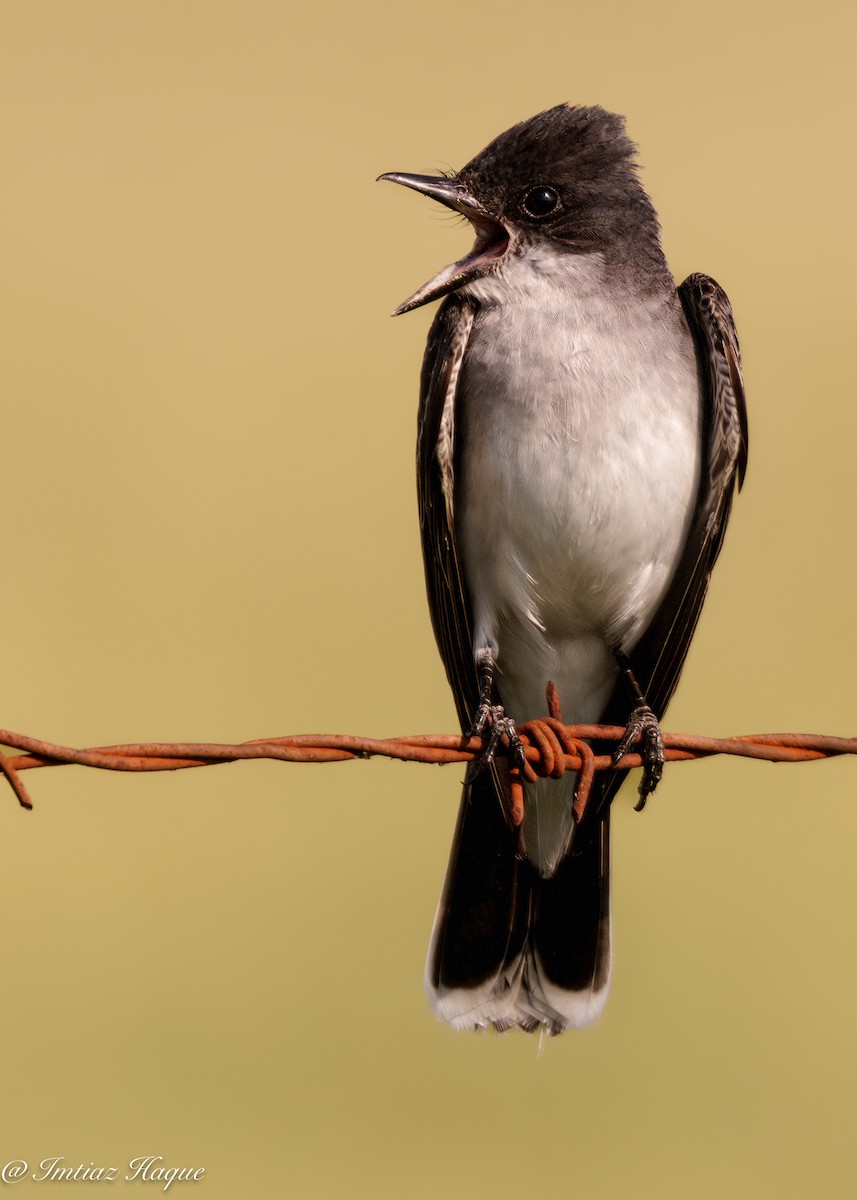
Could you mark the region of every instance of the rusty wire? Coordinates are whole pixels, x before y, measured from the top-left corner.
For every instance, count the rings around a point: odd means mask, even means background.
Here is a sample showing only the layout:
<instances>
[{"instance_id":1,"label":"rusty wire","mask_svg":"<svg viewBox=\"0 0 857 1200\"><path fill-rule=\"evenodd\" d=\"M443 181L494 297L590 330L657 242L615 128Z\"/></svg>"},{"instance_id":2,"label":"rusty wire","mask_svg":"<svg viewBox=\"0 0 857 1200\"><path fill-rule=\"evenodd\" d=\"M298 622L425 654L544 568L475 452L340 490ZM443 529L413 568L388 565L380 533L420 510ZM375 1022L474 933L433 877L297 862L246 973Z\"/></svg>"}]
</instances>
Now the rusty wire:
<instances>
[{"instance_id":1,"label":"rusty wire","mask_svg":"<svg viewBox=\"0 0 857 1200\"><path fill-rule=\"evenodd\" d=\"M74 764L98 769L136 772L177 770L248 759L319 763L380 756L407 761L440 764L473 762L483 750L482 738L457 735L421 735L382 739L339 734L293 735L261 739L239 744L187 743L146 743L75 749L0 728L0 745L24 752L13 756L0 751L0 769L24 809L34 806L19 774L30 769ZM582 818L595 772L614 768L611 754L595 754L588 742L616 743L626 732L622 727L595 725L564 725L555 688L548 688L548 716L518 726L527 761L522 771L512 770L511 819L518 825L523 818L523 780L535 779L538 775L558 778L566 769L579 772L575 804L577 818ZM809 734L766 734L719 738L664 732L666 761L688 761L722 753L774 762L806 761L857 753L857 739ZM621 760L621 769L641 766L640 754L630 753Z\"/></svg>"}]
</instances>

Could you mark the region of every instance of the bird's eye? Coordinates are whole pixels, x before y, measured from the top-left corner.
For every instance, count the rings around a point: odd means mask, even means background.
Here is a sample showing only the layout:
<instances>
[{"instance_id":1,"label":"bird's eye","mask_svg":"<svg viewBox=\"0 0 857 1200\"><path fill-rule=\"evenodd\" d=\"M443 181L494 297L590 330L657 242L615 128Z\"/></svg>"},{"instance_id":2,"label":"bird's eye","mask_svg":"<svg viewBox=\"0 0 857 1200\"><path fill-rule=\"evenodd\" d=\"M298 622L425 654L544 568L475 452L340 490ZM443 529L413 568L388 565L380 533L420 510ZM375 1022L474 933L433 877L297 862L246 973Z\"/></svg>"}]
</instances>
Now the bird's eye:
<instances>
[{"instance_id":1,"label":"bird's eye","mask_svg":"<svg viewBox=\"0 0 857 1200\"><path fill-rule=\"evenodd\" d=\"M532 218L539 219L546 217L558 209L560 205L560 199L556 189L548 185L540 185L529 188L522 196L520 203L525 213Z\"/></svg>"}]
</instances>

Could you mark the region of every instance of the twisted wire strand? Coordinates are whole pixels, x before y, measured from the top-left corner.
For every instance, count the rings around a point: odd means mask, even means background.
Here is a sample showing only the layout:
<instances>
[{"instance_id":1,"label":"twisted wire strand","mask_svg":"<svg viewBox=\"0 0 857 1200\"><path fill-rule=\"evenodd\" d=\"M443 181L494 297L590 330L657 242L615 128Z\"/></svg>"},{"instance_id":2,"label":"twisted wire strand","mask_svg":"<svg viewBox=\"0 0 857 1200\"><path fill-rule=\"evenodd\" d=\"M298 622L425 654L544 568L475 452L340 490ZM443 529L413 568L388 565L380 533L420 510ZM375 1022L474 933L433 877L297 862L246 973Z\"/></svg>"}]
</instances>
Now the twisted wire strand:
<instances>
[{"instance_id":1,"label":"twisted wire strand","mask_svg":"<svg viewBox=\"0 0 857 1200\"><path fill-rule=\"evenodd\" d=\"M420 735L380 739L344 734L310 734L264 738L238 744L200 743L141 743L80 749L65 746L0 728L0 746L21 752L13 755L0 750L0 769L24 809L34 806L19 773L35 768L78 765L96 769L133 772L172 771L248 759L322 763L380 756L407 761L438 764L474 762L483 751L483 739L458 735ZM513 769L512 819L518 824L523 817L523 786L521 778L534 780L538 774L557 777L567 770L579 772L575 811L582 818L595 772L614 768L611 754L594 754L588 742L618 743L626 730L616 726L562 724L557 704L549 704L551 715L518 726L526 761L523 772ZM720 754L778 762L797 762L857 754L857 738L791 733L746 735L724 738L664 732L665 761L688 761ZM641 766L640 754L628 753L618 765L623 769Z\"/></svg>"}]
</instances>

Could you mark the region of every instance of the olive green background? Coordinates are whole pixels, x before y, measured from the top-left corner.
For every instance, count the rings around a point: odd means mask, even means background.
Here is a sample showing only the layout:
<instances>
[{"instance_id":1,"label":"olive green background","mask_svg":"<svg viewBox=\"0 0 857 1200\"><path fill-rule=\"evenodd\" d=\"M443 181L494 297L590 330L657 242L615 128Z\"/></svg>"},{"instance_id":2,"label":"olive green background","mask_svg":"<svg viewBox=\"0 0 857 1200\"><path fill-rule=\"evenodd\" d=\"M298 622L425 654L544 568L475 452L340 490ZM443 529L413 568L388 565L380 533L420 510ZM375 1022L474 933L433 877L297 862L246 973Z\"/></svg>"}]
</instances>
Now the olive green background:
<instances>
[{"instance_id":1,"label":"olive green background","mask_svg":"<svg viewBox=\"0 0 857 1200\"><path fill-rule=\"evenodd\" d=\"M340 731L380 735L452 730L454 712L429 629L416 530L413 448L418 371L430 310L389 321L390 309L468 245L468 234L416 196L372 182L380 172L459 166L506 126L564 99L627 113L677 278L704 269L730 291L744 348L752 427L750 472L667 727L716 734L778 730L855 733L854 331L854 11L851 5L627 3L289 5L258 0L29 0L0 4L0 375L2 379L3 725L78 746L142 740L240 740L285 732ZM240 764L158 777L67 769L28 773L37 808L28 815L0 794L3 854L0 1159L122 1166L143 1153L206 1170L204 1183L173 1185L171 1196L415 1197L849 1197L854 1194L857 764L852 760L789 767L729 760L674 766L642 818L626 789L615 805L615 983L605 1017L592 1029L555 1040L454 1034L432 1020L422 990L423 961L458 801L460 772L377 761L328 766Z\"/></svg>"}]
</instances>

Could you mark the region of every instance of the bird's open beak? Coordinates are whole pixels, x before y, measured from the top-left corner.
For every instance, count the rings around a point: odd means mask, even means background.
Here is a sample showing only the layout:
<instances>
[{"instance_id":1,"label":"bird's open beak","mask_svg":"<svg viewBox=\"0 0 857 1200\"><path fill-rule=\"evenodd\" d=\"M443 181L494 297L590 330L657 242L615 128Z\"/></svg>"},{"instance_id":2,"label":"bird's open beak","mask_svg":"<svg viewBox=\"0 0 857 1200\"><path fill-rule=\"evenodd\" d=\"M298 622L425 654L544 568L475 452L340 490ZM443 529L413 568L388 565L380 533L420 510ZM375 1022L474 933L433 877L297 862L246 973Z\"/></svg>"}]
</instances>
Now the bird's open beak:
<instances>
[{"instance_id":1,"label":"bird's open beak","mask_svg":"<svg viewBox=\"0 0 857 1200\"><path fill-rule=\"evenodd\" d=\"M467 217L476 231L476 241L469 254L444 269L395 309L393 316L405 313L447 294L491 270L502 257L509 244L509 233L500 221L485 210L463 183L453 178L416 175L393 172L380 175L379 179L401 184L424 194Z\"/></svg>"}]
</instances>

